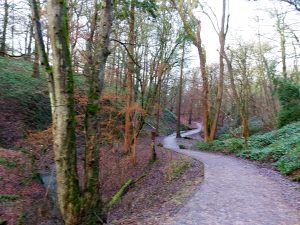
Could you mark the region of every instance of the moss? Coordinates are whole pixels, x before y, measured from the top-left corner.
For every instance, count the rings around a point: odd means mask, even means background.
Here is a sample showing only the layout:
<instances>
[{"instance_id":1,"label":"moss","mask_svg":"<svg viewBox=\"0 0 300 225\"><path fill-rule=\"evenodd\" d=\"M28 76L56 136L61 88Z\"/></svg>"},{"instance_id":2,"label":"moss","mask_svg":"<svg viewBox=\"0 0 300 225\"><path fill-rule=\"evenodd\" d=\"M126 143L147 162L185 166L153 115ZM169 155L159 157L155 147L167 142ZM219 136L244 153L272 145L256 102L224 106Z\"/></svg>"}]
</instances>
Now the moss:
<instances>
[{"instance_id":1,"label":"moss","mask_svg":"<svg viewBox=\"0 0 300 225\"><path fill-rule=\"evenodd\" d=\"M134 180L130 179L125 182L125 183L120 189L112 198L110 202L108 204L108 208L110 208L118 202L118 201L126 191L132 183L133 181Z\"/></svg>"},{"instance_id":2,"label":"moss","mask_svg":"<svg viewBox=\"0 0 300 225\"><path fill-rule=\"evenodd\" d=\"M0 202L9 201L14 201L20 199L20 197L21 196L12 194L10 195L6 194L2 194L1 196L0 194Z\"/></svg>"},{"instance_id":3,"label":"moss","mask_svg":"<svg viewBox=\"0 0 300 225\"><path fill-rule=\"evenodd\" d=\"M172 160L168 168L167 169L166 176L167 182L171 182L178 179L181 175L185 173L186 170L191 167L191 163L185 158L183 158L176 160Z\"/></svg>"},{"instance_id":4,"label":"moss","mask_svg":"<svg viewBox=\"0 0 300 225\"><path fill-rule=\"evenodd\" d=\"M6 167L7 168L11 169L16 168L17 164L17 161L15 160L9 159L11 160L4 158L0 157L0 165L2 165Z\"/></svg>"}]
</instances>

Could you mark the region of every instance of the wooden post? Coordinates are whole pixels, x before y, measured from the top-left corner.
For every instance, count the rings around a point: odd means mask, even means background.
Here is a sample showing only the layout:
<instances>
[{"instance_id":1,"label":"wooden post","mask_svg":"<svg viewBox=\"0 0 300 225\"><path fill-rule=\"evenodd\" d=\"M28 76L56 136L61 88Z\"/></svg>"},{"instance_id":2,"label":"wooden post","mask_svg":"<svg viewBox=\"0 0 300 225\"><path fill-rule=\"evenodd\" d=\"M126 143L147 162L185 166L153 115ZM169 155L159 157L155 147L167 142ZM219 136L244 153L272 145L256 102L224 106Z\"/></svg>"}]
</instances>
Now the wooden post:
<instances>
[{"instance_id":1,"label":"wooden post","mask_svg":"<svg viewBox=\"0 0 300 225\"><path fill-rule=\"evenodd\" d=\"M152 163L156 161L157 157L155 149L155 141L156 133L157 132L153 131L151 133L151 155L150 162Z\"/></svg>"}]
</instances>

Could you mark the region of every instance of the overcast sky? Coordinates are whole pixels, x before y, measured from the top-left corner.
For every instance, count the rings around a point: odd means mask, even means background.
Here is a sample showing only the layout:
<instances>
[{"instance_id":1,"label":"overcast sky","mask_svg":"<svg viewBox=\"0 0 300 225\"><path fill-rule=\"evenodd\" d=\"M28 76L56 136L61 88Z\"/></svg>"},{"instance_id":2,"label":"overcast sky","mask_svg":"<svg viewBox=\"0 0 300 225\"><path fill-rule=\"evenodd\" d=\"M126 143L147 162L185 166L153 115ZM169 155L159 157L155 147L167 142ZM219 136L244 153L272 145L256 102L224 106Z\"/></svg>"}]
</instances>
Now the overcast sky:
<instances>
[{"instance_id":1,"label":"overcast sky","mask_svg":"<svg viewBox=\"0 0 300 225\"><path fill-rule=\"evenodd\" d=\"M260 0L256 1L240 0L229 0L229 12L230 16L229 27L229 32L226 41L226 45L230 45L233 46L237 39L241 39L249 41L257 40L258 29L262 36L262 41L266 41L273 45L275 50L279 43L279 37L276 33L275 24L275 19L271 19L270 15L266 10L273 10L276 8L280 11L287 11L286 23L290 25L292 29L297 30L300 24L300 12L295 11L293 7L285 3L283 3L278 0ZM200 18L202 22L202 34L201 34L207 53L207 62L218 62L218 54L217 49L219 48L218 37L206 15L196 13ZM208 4L215 12L220 22L222 6L222 0L207 0ZM195 59L193 64L198 63L197 49L193 48L192 54ZM297 32L300 35L299 28ZM279 49L277 49L278 54Z\"/></svg>"}]
</instances>

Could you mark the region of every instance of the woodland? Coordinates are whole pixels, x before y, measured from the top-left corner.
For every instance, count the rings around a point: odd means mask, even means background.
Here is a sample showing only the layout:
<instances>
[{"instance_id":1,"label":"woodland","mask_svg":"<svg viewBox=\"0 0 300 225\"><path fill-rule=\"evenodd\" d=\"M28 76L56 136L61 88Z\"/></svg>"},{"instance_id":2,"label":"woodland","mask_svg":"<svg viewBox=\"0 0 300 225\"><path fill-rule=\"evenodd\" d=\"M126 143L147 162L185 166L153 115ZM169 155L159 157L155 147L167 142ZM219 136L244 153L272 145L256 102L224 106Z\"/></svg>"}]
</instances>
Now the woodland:
<instances>
[{"instance_id":1,"label":"woodland","mask_svg":"<svg viewBox=\"0 0 300 225\"><path fill-rule=\"evenodd\" d=\"M0 0L0 225L47 224L85 225L104 224L182 224L172 222L166 223L193 195L205 181L206 169L202 161L183 153L190 150L243 159L276 172L280 178L296 186L295 196L299 199L300 163L300 75L298 58L300 53L300 0L216 0L212 1L190 0ZM166 142L167 137L175 139L175 147ZM300 224L300 217L295 223L278 223L274 221L268 224ZM249 14L246 8L238 9L240 4L249 8Z\"/></svg>"}]
</instances>

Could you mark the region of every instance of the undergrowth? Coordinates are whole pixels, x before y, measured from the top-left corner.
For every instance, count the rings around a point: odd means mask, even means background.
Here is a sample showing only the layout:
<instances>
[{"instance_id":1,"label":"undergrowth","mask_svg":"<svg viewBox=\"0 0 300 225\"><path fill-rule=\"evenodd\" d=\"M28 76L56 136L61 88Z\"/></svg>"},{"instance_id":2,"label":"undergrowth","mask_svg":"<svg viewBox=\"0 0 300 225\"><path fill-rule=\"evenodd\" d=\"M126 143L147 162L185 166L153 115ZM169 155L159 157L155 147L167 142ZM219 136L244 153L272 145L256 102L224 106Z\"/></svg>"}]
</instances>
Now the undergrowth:
<instances>
[{"instance_id":1,"label":"undergrowth","mask_svg":"<svg viewBox=\"0 0 300 225\"><path fill-rule=\"evenodd\" d=\"M21 112L25 117L25 122L27 126L31 129L37 129L41 130L47 128L51 121L51 114L47 83L46 79L41 68L39 77L32 77L32 70L33 66L32 62L22 59L13 59L6 57L0 57L0 96L8 99L17 100L19 108L15 111ZM74 74L75 85L79 88L77 89L83 90L85 86L83 76Z\"/></svg>"}]
</instances>

